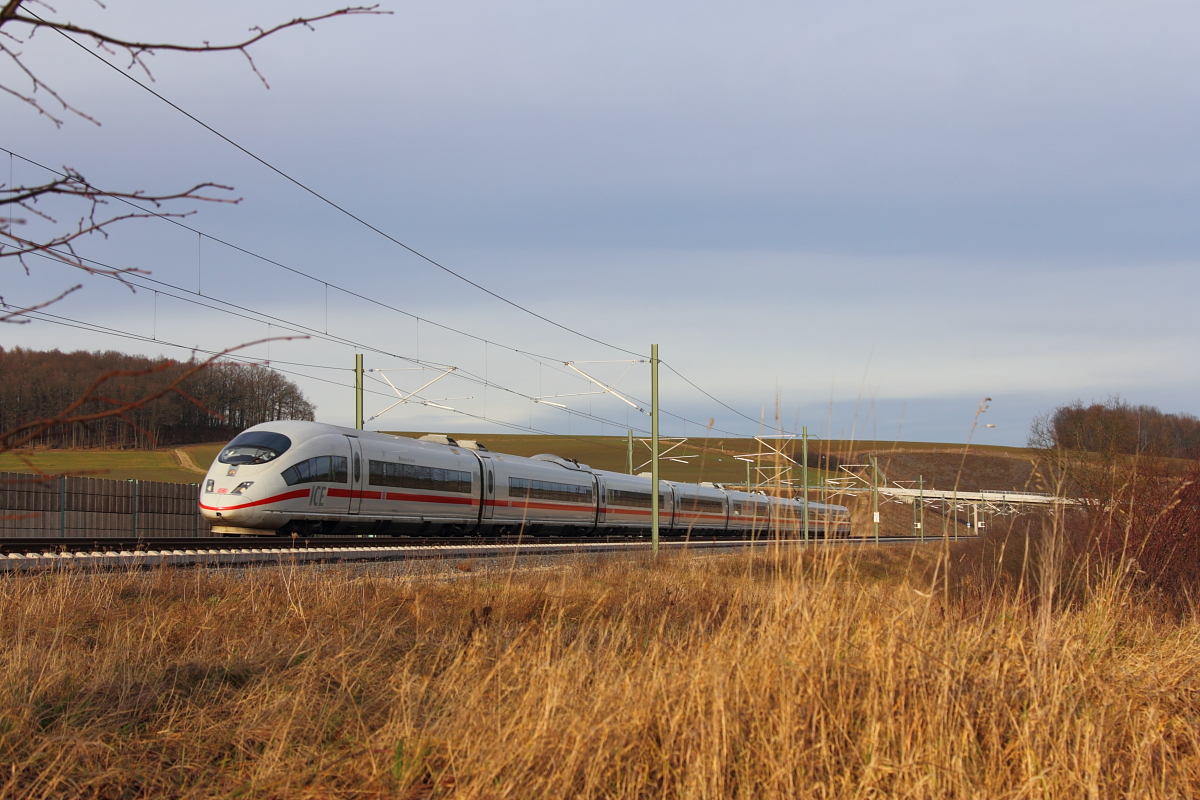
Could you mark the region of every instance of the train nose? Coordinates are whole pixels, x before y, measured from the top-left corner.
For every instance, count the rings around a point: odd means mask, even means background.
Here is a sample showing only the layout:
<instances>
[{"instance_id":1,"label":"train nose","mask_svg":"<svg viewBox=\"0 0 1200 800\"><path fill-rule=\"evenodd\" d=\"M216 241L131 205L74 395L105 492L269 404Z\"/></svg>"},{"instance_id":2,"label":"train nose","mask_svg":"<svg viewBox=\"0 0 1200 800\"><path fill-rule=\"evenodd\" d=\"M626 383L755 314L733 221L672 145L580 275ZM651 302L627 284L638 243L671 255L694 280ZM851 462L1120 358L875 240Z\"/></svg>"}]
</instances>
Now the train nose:
<instances>
[{"instance_id":1,"label":"train nose","mask_svg":"<svg viewBox=\"0 0 1200 800\"><path fill-rule=\"evenodd\" d=\"M262 516L262 511L254 502L253 492L247 491L253 482L246 482L237 488L243 490L236 494L232 492L225 494L206 494L201 502L202 516L212 524L223 525L250 526L258 522Z\"/></svg>"},{"instance_id":2,"label":"train nose","mask_svg":"<svg viewBox=\"0 0 1200 800\"><path fill-rule=\"evenodd\" d=\"M212 525L217 525L252 528L262 522L263 514L258 508L233 508L210 505L202 509L204 518Z\"/></svg>"}]
</instances>

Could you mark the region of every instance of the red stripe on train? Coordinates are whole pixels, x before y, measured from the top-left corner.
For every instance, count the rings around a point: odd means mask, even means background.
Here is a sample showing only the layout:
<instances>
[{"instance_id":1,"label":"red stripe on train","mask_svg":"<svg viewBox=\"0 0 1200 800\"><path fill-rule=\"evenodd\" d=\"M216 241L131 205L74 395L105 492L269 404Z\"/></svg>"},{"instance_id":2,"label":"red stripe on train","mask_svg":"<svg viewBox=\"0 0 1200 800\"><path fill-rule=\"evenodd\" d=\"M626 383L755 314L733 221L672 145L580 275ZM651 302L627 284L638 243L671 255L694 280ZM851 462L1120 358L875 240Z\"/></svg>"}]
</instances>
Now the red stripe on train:
<instances>
[{"instance_id":1,"label":"red stripe on train","mask_svg":"<svg viewBox=\"0 0 1200 800\"><path fill-rule=\"evenodd\" d=\"M591 504L557 504L535 503L516 501L494 500L487 503L495 507L508 508L518 508L542 510L581 511L595 512L595 505Z\"/></svg>"},{"instance_id":2,"label":"red stripe on train","mask_svg":"<svg viewBox=\"0 0 1200 800\"><path fill-rule=\"evenodd\" d=\"M232 506L211 506L200 503L201 509L217 511L234 510L258 506L271 503L308 496L310 492L309 488L301 490L296 490L288 492L265 499Z\"/></svg>"},{"instance_id":3,"label":"red stripe on train","mask_svg":"<svg viewBox=\"0 0 1200 800\"><path fill-rule=\"evenodd\" d=\"M477 506L480 501L473 497L452 497L433 495L423 495L365 490L352 490L330 487L326 496L338 498L354 498L406 502L419 502ZM206 510L217 511L236 510L307 497L311 491L310 487L284 493L260 500L231 506L211 506L200 502L200 507ZM523 503L519 501L492 500L487 503L493 507L567 511L594 510L592 505L572 504ZM660 513L665 517L673 516L678 521L701 519L724 521L725 515L706 514L679 510L673 512L664 508ZM608 513L641 516L650 516L652 512L648 509L636 509L608 507L604 511ZM757 521L752 517L733 517L730 521ZM815 519L813 523L821 523L825 520Z\"/></svg>"},{"instance_id":4,"label":"red stripe on train","mask_svg":"<svg viewBox=\"0 0 1200 800\"><path fill-rule=\"evenodd\" d=\"M475 497L451 497L427 495L415 495L391 492L387 492L385 499L391 501L424 502L442 503L477 506L479 502Z\"/></svg>"}]
</instances>

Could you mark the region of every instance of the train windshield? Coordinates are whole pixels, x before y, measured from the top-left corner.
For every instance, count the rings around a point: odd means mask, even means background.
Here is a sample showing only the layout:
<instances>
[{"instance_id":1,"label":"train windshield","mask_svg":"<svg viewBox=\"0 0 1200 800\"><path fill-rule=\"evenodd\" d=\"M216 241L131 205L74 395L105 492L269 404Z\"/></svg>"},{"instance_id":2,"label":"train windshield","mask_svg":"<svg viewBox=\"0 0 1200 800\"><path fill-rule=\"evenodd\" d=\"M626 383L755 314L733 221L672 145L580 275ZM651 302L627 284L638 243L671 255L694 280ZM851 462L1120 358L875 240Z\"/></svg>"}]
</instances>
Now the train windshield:
<instances>
[{"instance_id":1,"label":"train windshield","mask_svg":"<svg viewBox=\"0 0 1200 800\"><path fill-rule=\"evenodd\" d=\"M262 464L272 461L290 448L291 440L282 434L264 431L247 431L234 438L218 457L219 462L232 465Z\"/></svg>"}]
</instances>

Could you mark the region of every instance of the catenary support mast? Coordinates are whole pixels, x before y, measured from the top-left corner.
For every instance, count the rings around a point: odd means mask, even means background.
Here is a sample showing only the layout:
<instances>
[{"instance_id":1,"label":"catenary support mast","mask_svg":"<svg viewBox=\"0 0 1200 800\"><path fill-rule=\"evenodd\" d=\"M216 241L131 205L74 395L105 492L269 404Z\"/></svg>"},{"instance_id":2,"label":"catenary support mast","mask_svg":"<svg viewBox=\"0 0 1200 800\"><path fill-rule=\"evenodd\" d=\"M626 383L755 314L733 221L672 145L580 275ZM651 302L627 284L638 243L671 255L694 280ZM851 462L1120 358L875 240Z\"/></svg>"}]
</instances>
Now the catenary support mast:
<instances>
[{"instance_id":1,"label":"catenary support mast","mask_svg":"<svg viewBox=\"0 0 1200 800\"><path fill-rule=\"evenodd\" d=\"M651 516L652 550L656 556L659 549L660 518L659 489L659 414L658 371L659 361L657 344L651 344L651 449L652 453L651 468Z\"/></svg>"},{"instance_id":2,"label":"catenary support mast","mask_svg":"<svg viewBox=\"0 0 1200 800\"><path fill-rule=\"evenodd\" d=\"M362 430L364 426L363 407L364 385L363 354L355 354L355 426L357 430Z\"/></svg>"}]
</instances>

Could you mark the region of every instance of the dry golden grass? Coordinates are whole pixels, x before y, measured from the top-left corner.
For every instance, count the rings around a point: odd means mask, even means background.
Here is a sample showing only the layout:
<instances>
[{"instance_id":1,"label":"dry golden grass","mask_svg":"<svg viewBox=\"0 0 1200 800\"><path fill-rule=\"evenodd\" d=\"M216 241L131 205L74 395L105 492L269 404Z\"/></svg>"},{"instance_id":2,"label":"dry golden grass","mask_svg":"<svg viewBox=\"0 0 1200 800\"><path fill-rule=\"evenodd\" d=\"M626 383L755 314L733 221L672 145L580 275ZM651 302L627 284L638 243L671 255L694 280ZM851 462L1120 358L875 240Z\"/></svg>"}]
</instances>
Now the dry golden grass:
<instances>
[{"instance_id":1,"label":"dry golden grass","mask_svg":"<svg viewBox=\"0 0 1200 800\"><path fill-rule=\"evenodd\" d=\"M798 558L668 556L658 560L582 561L552 572L484 572L447 569L446 579L405 580L349 570L18 576L0 580L0 798L85 797L414 798L1185 797L1200 790L1200 623L1156 616L1111 585L1078 606L1045 613L1016 600L949 597L927 585L938 544L925 548L817 548Z\"/></svg>"}]
</instances>

